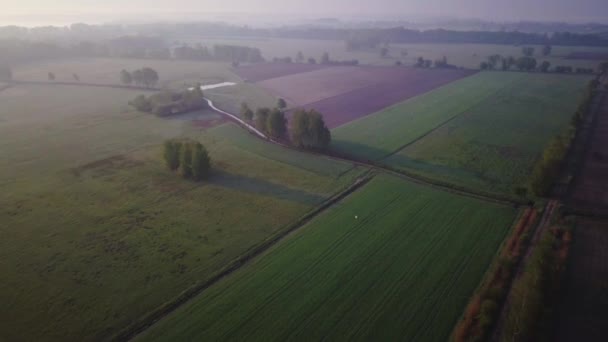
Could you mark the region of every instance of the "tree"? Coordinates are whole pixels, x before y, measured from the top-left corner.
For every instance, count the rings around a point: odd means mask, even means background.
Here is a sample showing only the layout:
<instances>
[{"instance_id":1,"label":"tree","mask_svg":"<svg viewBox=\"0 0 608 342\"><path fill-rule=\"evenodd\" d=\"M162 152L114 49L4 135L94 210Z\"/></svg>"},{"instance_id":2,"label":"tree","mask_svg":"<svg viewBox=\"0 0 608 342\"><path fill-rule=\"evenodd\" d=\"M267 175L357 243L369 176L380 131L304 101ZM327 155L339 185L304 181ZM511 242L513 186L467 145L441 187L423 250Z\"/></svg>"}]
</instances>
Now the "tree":
<instances>
[{"instance_id":1,"label":"tree","mask_svg":"<svg viewBox=\"0 0 608 342\"><path fill-rule=\"evenodd\" d=\"M329 54L328 52L324 52L321 58L321 62L319 63L324 64L328 64L330 63L330 59Z\"/></svg>"},{"instance_id":2,"label":"tree","mask_svg":"<svg viewBox=\"0 0 608 342\"><path fill-rule=\"evenodd\" d=\"M145 95L138 95L136 98L129 102L129 104L135 108L137 110L141 112L151 112L153 108L153 107L151 103L148 98L147 99Z\"/></svg>"},{"instance_id":3,"label":"tree","mask_svg":"<svg viewBox=\"0 0 608 342\"><path fill-rule=\"evenodd\" d=\"M508 63L507 59L503 58L501 61L502 65L501 68L504 72L505 71L509 70L510 67Z\"/></svg>"},{"instance_id":4,"label":"tree","mask_svg":"<svg viewBox=\"0 0 608 342\"><path fill-rule=\"evenodd\" d=\"M183 178L190 178L192 175L192 149L191 144L187 143L183 143L180 149L180 173Z\"/></svg>"},{"instance_id":5,"label":"tree","mask_svg":"<svg viewBox=\"0 0 608 342\"><path fill-rule=\"evenodd\" d=\"M164 144L163 155L167 168L172 171L176 171L180 165L180 151L182 144L181 142L173 140L167 140Z\"/></svg>"},{"instance_id":6,"label":"tree","mask_svg":"<svg viewBox=\"0 0 608 342\"><path fill-rule=\"evenodd\" d=\"M544 73L548 72L550 66L550 62L546 61L543 61L540 66L540 71Z\"/></svg>"},{"instance_id":7,"label":"tree","mask_svg":"<svg viewBox=\"0 0 608 342\"><path fill-rule=\"evenodd\" d=\"M552 50L552 46L547 44L548 45L543 46L542 53L543 56L547 56L551 54Z\"/></svg>"},{"instance_id":8,"label":"tree","mask_svg":"<svg viewBox=\"0 0 608 342\"><path fill-rule=\"evenodd\" d=\"M418 57L415 65L417 67L423 67L424 65L424 61L423 57Z\"/></svg>"},{"instance_id":9,"label":"tree","mask_svg":"<svg viewBox=\"0 0 608 342\"><path fill-rule=\"evenodd\" d=\"M139 86L143 84L143 71L140 69L133 71L132 76L132 80L135 85Z\"/></svg>"},{"instance_id":10,"label":"tree","mask_svg":"<svg viewBox=\"0 0 608 342\"><path fill-rule=\"evenodd\" d=\"M317 149L326 149L331 141L331 134L324 122L322 115L314 110L307 111L300 109L295 112L290 120L291 128L291 140L294 145L299 147Z\"/></svg>"},{"instance_id":11,"label":"tree","mask_svg":"<svg viewBox=\"0 0 608 342\"><path fill-rule=\"evenodd\" d=\"M535 69L537 64L537 62L535 58L531 57L521 57L517 60L516 64L517 68L521 71L530 71Z\"/></svg>"},{"instance_id":12,"label":"tree","mask_svg":"<svg viewBox=\"0 0 608 342\"><path fill-rule=\"evenodd\" d=\"M10 67L4 65L0 65L0 80L7 81L12 81L13 77L13 75L12 71Z\"/></svg>"},{"instance_id":13,"label":"tree","mask_svg":"<svg viewBox=\"0 0 608 342\"><path fill-rule=\"evenodd\" d=\"M302 63L304 60L304 56L302 52L303 51L298 51L297 56L296 54L296 59L295 59L297 63Z\"/></svg>"},{"instance_id":14,"label":"tree","mask_svg":"<svg viewBox=\"0 0 608 342\"><path fill-rule=\"evenodd\" d=\"M516 64L516 61L514 57L513 56L509 56L507 59L507 61L508 69L509 69L514 65Z\"/></svg>"},{"instance_id":15,"label":"tree","mask_svg":"<svg viewBox=\"0 0 608 342\"><path fill-rule=\"evenodd\" d=\"M535 49L534 47L523 47L522 50L523 55L527 57L532 57L534 55Z\"/></svg>"},{"instance_id":16,"label":"tree","mask_svg":"<svg viewBox=\"0 0 608 342\"><path fill-rule=\"evenodd\" d=\"M154 69L146 67L141 70L142 74L142 82L145 86L149 88L152 87L157 84L159 80L159 75Z\"/></svg>"},{"instance_id":17,"label":"tree","mask_svg":"<svg viewBox=\"0 0 608 342\"><path fill-rule=\"evenodd\" d=\"M270 115L271 110L268 108L258 108L255 113L256 127L261 131L266 133L268 116Z\"/></svg>"},{"instance_id":18,"label":"tree","mask_svg":"<svg viewBox=\"0 0 608 342\"><path fill-rule=\"evenodd\" d=\"M243 119L247 121L251 121L253 118L254 114L247 104L248 103L243 102L241 105L241 112L240 112Z\"/></svg>"},{"instance_id":19,"label":"tree","mask_svg":"<svg viewBox=\"0 0 608 342\"><path fill-rule=\"evenodd\" d=\"M487 57L488 64L488 68L491 70L495 69L501 57L501 56L496 54Z\"/></svg>"},{"instance_id":20,"label":"tree","mask_svg":"<svg viewBox=\"0 0 608 342\"><path fill-rule=\"evenodd\" d=\"M316 59L311 57L309 58L308 59L308 64L317 64Z\"/></svg>"},{"instance_id":21,"label":"tree","mask_svg":"<svg viewBox=\"0 0 608 342\"><path fill-rule=\"evenodd\" d=\"M480 69L483 70L487 70L489 67L488 62L484 61L480 63Z\"/></svg>"},{"instance_id":22,"label":"tree","mask_svg":"<svg viewBox=\"0 0 608 342\"><path fill-rule=\"evenodd\" d=\"M383 58L387 57L389 52L389 51L388 47L385 46L380 49L380 56Z\"/></svg>"},{"instance_id":23,"label":"tree","mask_svg":"<svg viewBox=\"0 0 608 342\"><path fill-rule=\"evenodd\" d=\"M53 72L49 72L48 75L48 80L51 81L55 81L56 78L54 73Z\"/></svg>"},{"instance_id":24,"label":"tree","mask_svg":"<svg viewBox=\"0 0 608 342\"><path fill-rule=\"evenodd\" d=\"M80 81L80 80L79 76L75 73L73 75L74 80L78 82Z\"/></svg>"},{"instance_id":25,"label":"tree","mask_svg":"<svg viewBox=\"0 0 608 342\"><path fill-rule=\"evenodd\" d=\"M197 181L205 179L208 177L211 164L211 161L207 151L204 147L200 142L195 142L191 148L192 153L191 170L192 174L192 178Z\"/></svg>"},{"instance_id":26,"label":"tree","mask_svg":"<svg viewBox=\"0 0 608 342\"><path fill-rule=\"evenodd\" d=\"M287 107L287 103L286 102L283 98L279 98L277 104L277 108L281 109L282 110L286 108Z\"/></svg>"},{"instance_id":27,"label":"tree","mask_svg":"<svg viewBox=\"0 0 608 342\"><path fill-rule=\"evenodd\" d=\"M132 84L133 83L133 79L131 73L123 69L120 74L121 83L128 86Z\"/></svg>"},{"instance_id":28,"label":"tree","mask_svg":"<svg viewBox=\"0 0 608 342\"><path fill-rule=\"evenodd\" d=\"M599 64L598 69L599 69L601 73L607 73L608 71L608 61L607 61Z\"/></svg>"},{"instance_id":29,"label":"tree","mask_svg":"<svg viewBox=\"0 0 608 342\"><path fill-rule=\"evenodd\" d=\"M266 124L266 130L270 136L277 139L283 137L287 131L287 126L286 128L287 121L283 112L275 107L268 116Z\"/></svg>"},{"instance_id":30,"label":"tree","mask_svg":"<svg viewBox=\"0 0 608 342\"><path fill-rule=\"evenodd\" d=\"M447 57L445 56L444 55L441 59L437 60L434 61L434 64L435 68L444 68L448 67Z\"/></svg>"}]
</instances>

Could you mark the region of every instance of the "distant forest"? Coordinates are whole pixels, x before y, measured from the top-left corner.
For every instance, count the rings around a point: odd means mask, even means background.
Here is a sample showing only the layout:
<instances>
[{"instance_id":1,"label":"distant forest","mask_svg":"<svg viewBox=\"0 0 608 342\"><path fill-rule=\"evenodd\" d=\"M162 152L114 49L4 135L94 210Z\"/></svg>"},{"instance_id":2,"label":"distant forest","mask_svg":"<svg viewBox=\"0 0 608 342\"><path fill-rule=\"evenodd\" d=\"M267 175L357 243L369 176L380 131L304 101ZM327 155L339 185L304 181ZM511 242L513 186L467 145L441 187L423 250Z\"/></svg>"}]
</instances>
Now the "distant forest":
<instances>
[{"instance_id":1,"label":"distant forest","mask_svg":"<svg viewBox=\"0 0 608 342\"><path fill-rule=\"evenodd\" d=\"M515 31L461 31L437 29L424 31L408 29L403 27L359 29L302 27L254 28L217 23L178 23L174 24L146 24L127 26L74 24L68 27L47 27L27 28L12 26L0 27L0 64L10 64L41 59L68 57L114 57L166 59L170 58L187 59L213 59L234 62L258 62L263 60L259 49L239 46L219 45L208 47L198 46L193 50L178 43L181 37L194 36L237 37L269 37L336 40L344 41L347 48L352 50L374 48L382 44L399 43L462 43L522 45L583 46L608 46L608 33L573 33L567 32L541 33L527 33Z\"/></svg>"}]
</instances>

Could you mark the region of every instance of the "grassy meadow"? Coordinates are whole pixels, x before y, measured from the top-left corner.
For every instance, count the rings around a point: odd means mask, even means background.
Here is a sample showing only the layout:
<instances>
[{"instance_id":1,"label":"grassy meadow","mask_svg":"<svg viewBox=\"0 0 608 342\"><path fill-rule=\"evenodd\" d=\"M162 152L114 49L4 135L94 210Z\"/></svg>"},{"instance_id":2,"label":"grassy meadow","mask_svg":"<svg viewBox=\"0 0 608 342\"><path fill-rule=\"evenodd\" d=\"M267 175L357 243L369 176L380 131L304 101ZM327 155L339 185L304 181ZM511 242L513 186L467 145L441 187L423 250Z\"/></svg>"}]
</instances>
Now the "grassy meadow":
<instances>
[{"instance_id":1,"label":"grassy meadow","mask_svg":"<svg viewBox=\"0 0 608 342\"><path fill-rule=\"evenodd\" d=\"M0 183L4 191L0 201L0 272L3 276L0 299L6 307L0 314L2 337L8 340L98 340L105 339L198 282L208 279L234 259L278 232L355 179L362 170L324 160L327 169L337 168L345 172L333 175L301 169L232 143L235 138L226 138L194 127L188 119L164 119L132 111L125 103L137 93L128 90L63 86L19 86L0 92L0 152ZM160 154L162 141L174 137L189 137L205 143L213 161L213 174L209 181L198 183L183 180L165 169ZM216 114L200 112L199 117Z\"/></svg>"},{"instance_id":2,"label":"grassy meadow","mask_svg":"<svg viewBox=\"0 0 608 342\"><path fill-rule=\"evenodd\" d=\"M500 192L511 192L514 187L524 184L532 166L550 139L564 131L576 109L589 77L546 74L491 72L481 72L345 125L333 129L333 146L337 151L361 158L380 161L391 166L469 187Z\"/></svg>"},{"instance_id":3,"label":"grassy meadow","mask_svg":"<svg viewBox=\"0 0 608 342\"><path fill-rule=\"evenodd\" d=\"M199 82L203 84L209 84L225 82L237 82L241 79L232 72L230 63L224 62L190 61L156 60L150 59L89 58L80 58L76 59L65 59L19 65L13 69L15 80L32 81L48 81L48 72L54 72L57 81L74 82L73 74L77 74L83 83L120 84L120 72L124 69L130 71L146 67L151 67L159 73L160 79L159 86L171 88L181 87L185 84L193 84Z\"/></svg>"},{"instance_id":4,"label":"grassy meadow","mask_svg":"<svg viewBox=\"0 0 608 342\"><path fill-rule=\"evenodd\" d=\"M429 176L448 180L465 185L505 192L512 191L514 186L524 186L535 162L545 147L552 138L565 131L582 97L582 93L590 78L582 76L544 75L529 74L488 97L454 119L385 160L390 165L407 169L416 169Z\"/></svg>"},{"instance_id":5,"label":"grassy meadow","mask_svg":"<svg viewBox=\"0 0 608 342\"><path fill-rule=\"evenodd\" d=\"M253 341L315 340L406 340L445 341L511 225L516 212L512 207L490 204L413 184L391 176L379 175L362 188L322 214L261 256L210 288L141 335L140 341L204 340L209 341L246 340Z\"/></svg>"}]
</instances>

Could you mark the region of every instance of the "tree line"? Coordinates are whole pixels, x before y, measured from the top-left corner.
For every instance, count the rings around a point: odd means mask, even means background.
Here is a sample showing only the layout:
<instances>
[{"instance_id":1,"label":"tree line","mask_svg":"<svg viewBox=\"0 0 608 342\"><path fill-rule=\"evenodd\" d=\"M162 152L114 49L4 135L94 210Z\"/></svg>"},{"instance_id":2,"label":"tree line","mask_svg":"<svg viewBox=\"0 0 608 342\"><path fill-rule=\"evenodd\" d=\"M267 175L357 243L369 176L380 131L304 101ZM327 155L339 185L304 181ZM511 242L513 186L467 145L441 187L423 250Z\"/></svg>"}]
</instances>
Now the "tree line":
<instances>
[{"instance_id":1,"label":"tree line","mask_svg":"<svg viewBox=\"0 0 608 342\"><path fill-rule=\"evenodd\" d=\"M133 85L138 86L142 86L148 88L154 87L159 81L159 75L157 71L153 69L148 67L143 67L145 68L135 70L131 72L123 69L120 73L120 77L121 83L128 86Z\"/></svg>"},{"instance_id":2,"label":"tree line","mask_svg":"<svg viewBox=\"0 0 608 342\"><path fill-rule=\"evenodd\" d=\"M128 103L139 111L143 112L152 113L162 117L185 113L193 111L207 108L208 104L199 84L191 90L177 91L165 91L148 96L140 95Z\"/></svg>"},{"instance_id":3,"label":"tree line","mask_svg":"<svg viewBox=\"0 0 608 342\"><path fill-rule=\"evenodd\" d=\"M260 107L254 112L245 102L241 106L241 116L245 121L254 123L257 129L274 139L284 140L289 138L290 143L297 147L318 150L323 150L327 149L331 141L331 134L324 121L322 114L314 110L295 109L292 114L291 120L289 120L289 130L287 126L288 122L285 113L287 105L284 99L279 99L275 108Z\"/></svg>"},{"instance_id":4,"label":"tree line","mask_svg":"<svg viewBox=\"0 0 608 342\"><path fill-rule=\"evenodd\" d=\"M256 63L265 61L261 53L260 49L246 46L228 45L214 45L211 50L208 47L198 44L193 47L185 44L179 47L178 47L173 50L173 55L175 59L195 60L217 60L241 63Z\"/></svg>"},{"instance_id":5,"label":"tree line","mask_svg":"<svg viewBox=\"0 0 608 342\"><path fill-rule=\"evenodd\" d=\"M564 32L555 32L551 35L535 33L529 33L514 31L464 31L437 29L424 31L397 27L386 29L310 29L305 36L309 38L324 38L331 37L344 40L348 50L365 50L374 49L385 43L443 43L521 45L601 46L608 46L608 37L600 34L587 34Z\"/></svg>"},{"instance_id":6,"label":"tree line","mask_svg":"<svg viewBox=\"0 0 608 342\"><path fill-rule=\"evenodd\" d=\"M550 70L551 63L546 60L539 64L536 58L534 58L535 51L536 51L534 47L524 46L526 47L522 47L522 56L516 58L512 56L502 56L498 54L491 55L487 57L486 61L482 61L480 64L480 70L497 70L508 71L514 68L520 71L539 71L544 73L552 71L556 73L569 73L590 74L594 72L594 68L574 68L570 66L563 66L559 65ZM540 50L543 57L549 56L552 50L552 46L546 45Z\"/></svg>"},{"instance_id":7,"label":"tree line","mask_svg":"<svg viewBox=\"0 0 608 342\"><path fill-rule=\"evenodd\" d=\"M167 168L172 171L180 174L185 179L190 179L198 181L208 178L211 166L211 160L206 149L200 142L189 140L177 140L174 139L165 141L163 148L163 157Z\"/></svg>"}]
</instances>

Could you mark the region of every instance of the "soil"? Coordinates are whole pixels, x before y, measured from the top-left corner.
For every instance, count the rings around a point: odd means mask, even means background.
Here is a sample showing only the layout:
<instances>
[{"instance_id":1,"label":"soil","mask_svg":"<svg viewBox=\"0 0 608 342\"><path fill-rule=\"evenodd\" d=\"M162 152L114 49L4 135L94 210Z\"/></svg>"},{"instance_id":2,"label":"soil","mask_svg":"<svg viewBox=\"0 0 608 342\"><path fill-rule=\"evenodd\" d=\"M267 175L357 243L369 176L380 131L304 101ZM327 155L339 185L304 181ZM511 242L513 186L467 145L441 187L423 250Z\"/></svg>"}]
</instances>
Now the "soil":
<instances>
[{"instance_id":1,"label":"soil","mask_svg":"<svg viewBox=\"0 0 608 342\"><path fill-rule=\"evenodd\" d=\"M600 213L604 213L608 214L608 108L608 96L603 94L597 98L599 102L597 105L599 110L592 125L590 139L586 147L584 159L581 170L574 180L573 186L568 201L570 206L577 209L584 208L586 212Z\"/></svg>"},{"instance_id":2,"label":"soil","mask_svg":"<svg viewBox=\"0 0 608 342\"><path fill-rule=\"evenodd\" d=\"M608 337L608 247L608 220L603 220L580 218L574 231L572 244L570 250L570 257L562 286L559 304L557 308L557 317L553 331L554 335L552 341L605 341Z\"/></svg>"}]
</instances>

